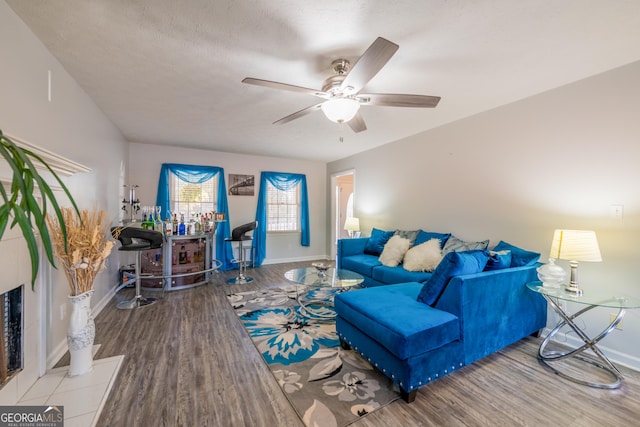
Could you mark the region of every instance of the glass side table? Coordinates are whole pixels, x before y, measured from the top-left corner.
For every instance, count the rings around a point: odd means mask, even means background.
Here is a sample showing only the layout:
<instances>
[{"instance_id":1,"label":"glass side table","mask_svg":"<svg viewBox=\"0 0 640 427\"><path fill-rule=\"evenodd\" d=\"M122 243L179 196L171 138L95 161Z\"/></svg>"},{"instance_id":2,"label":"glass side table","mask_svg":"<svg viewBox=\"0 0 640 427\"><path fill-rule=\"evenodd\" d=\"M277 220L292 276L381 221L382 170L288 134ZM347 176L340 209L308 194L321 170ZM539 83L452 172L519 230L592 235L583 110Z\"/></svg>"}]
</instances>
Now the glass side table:
<instances>
[{"instance_id":1,"label":"glass side table","mask_svg":"<svg viewBox=\"0 0 640 427\"><path fill-rule=\"evenodd\" d=\"M617 295L602 289L585 291L583 295L578 295L565 291L564 287L550 287L542 286L542 282L532 282L526 285L532 291L540 293L561 318L559 322L544 339L538 350L538 358L541 363L563 378L585 385L593 387L610 389L619 388L623 380L623 376L616 366L611 362L597 346L598 342L608 335L620 322L624 316L626 309L640 308L640 299ZM573 357L588 363L605 372L611 378L611 382L593 382L581 379L566 372L562 372L549 363ZM619 314L606 327L593 338L589 337L575 322L578 317L597 307L607 307L617 309ZM547 345L565 325L572 329L584 343L579 347L565 351L553 351L547 350ZM563 309L559 301L566 301L585 305L585 307L574 314L570 314ZM580 354L588 349L592 350L594 356Z\"/></svg>"}]
</instances>

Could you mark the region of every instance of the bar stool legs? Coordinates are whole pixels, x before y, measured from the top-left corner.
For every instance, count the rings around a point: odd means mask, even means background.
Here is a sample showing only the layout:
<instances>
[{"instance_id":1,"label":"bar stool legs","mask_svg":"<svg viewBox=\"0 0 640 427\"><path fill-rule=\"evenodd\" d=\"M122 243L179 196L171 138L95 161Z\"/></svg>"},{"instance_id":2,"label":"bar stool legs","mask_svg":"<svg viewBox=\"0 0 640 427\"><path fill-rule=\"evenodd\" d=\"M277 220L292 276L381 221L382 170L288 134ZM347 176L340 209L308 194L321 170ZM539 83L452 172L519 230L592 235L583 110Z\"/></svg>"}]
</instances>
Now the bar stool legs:
<instances>
[{"instance_id":1,"label":"bar stool legs","mask_svg":"<svg viewBox=\"0 0 640 427\"><path fill-rule=\"evenodd\" d=\"M141 295L141 251L136 251L135 276L135 290L136 294L134 298L130 300L124 301L117 304L117 309L131 309L144 307L152 304L156 302L156 298L148 298Z\"/></svg>"},{"instance_id":2,"label":"bar stool legs","mask_svg":"<svg viewBox=\"0 0 640 427\"><path fill-rule=\"evenodd\" d=\"M237 277L226 280L228 284L244 284L252 282L254 279L245 275L248 262L245 258L245 252L243 248L243 239L238 240L238 259L232 262L237 262L239 271Z\"/></svg>"}]
</instances>

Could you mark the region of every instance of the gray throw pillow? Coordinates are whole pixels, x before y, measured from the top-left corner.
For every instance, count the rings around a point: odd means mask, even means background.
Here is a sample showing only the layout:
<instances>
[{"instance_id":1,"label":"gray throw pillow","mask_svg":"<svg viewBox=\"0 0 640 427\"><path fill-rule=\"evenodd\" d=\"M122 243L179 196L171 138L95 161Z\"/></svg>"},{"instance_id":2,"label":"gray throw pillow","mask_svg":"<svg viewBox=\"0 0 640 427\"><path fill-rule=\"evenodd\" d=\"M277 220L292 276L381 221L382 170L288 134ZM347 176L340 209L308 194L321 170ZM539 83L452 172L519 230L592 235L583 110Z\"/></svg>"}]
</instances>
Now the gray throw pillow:
<instances>
[{"instance_id":1,"label":"gray throw pillow","mask_svg":"<svg viewBox=\"0 0 640 427\"><path fill-rule=\"evenodd\" d=\"M420 230L395 230L394 235L397 235L401 237L410 241L411 245L413 245L418 235L419 231Z\"/></svg>"},{"instance_id":2,"label":"gray throw pillow","mask_svg":"<svg viewBox=\"0 0 640 427\"><path fill-rule=\"evenodd\" d=\"M484 250L488 248L489 240L480 241L476 242L467 242L459 239L455 236L451 235L445 244L442 251L443 255L452 252L461 252L471 250Z\"/></svg>"}]
</instances>

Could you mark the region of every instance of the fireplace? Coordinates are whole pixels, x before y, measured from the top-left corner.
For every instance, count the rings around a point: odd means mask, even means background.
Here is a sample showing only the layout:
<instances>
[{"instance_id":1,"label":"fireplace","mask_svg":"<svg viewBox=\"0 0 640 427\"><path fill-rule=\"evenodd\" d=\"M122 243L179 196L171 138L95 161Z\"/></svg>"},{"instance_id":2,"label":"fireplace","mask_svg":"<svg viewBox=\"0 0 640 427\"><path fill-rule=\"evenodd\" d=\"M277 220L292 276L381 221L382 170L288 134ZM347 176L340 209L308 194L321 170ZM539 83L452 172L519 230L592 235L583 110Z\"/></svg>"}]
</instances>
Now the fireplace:
<instances>
[{"instance_id":1,"label":"fireplace","mask_svg":"<svg viewBox=\"0 0 640 427\"><path fill-rule=\"evenodd\" d=\"M5 336L6 347L12 346L10 352L2 352L3 366L6 358L7 377L0 389L0 405L9 405L17 403L46 371L47 366L52 366L66 350L66 325L68 321L64 311L67 301L64 291L55 291L54 283L60 280L65 280L61 272L56 273L48 263L41 261L36 282L31 284L31 266L28 248L20 227L11 228L7 226L0 242L0 269L2 276L0 283L0 295L10 294L11 308L6 309L10 319L10 336ZM18 145L35 153L46 161L63 180L79 172L90 172L91 169L14 136L9 135ZM11 169L0 159L0 183L8 193L13 183ZM46 172L43 176L57 197L65 195L57 182ZM11 292L16 287L20 288L21 296L15 298ZM19 326L19 339L15 338L15 325ZM1 333L9 332L3 321ZM4 299L0 297L0 305L4 306ZM22 311L19 315L14 313L18 308ZM33 194L39 202L40 196Z\"/></svg>"},{"instance_id":2,"label":"fireplace","mask_svg":"<svg viewBox=\"0 0 640 427\"><path fill-rule=\"evenodd\" d=\"M0 295L0 388L6 383L23 368L23 319L22 314L24 285L23 285L6 292Z\"/></svg>"}]
</instances>

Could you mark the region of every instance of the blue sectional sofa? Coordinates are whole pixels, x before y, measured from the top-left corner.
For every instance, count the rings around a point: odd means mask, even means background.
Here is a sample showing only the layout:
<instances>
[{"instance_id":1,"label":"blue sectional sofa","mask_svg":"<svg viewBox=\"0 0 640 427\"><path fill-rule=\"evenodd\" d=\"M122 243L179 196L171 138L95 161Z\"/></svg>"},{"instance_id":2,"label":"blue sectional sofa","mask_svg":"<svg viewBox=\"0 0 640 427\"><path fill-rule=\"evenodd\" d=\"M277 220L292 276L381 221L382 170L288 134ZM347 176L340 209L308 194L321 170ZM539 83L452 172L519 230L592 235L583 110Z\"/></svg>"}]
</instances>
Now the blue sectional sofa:
<instances>
[{"instance_id":1,"label":"blue sectional sofa","mask_svg":"<svg viewBox=\"0 0 640 427\"><path fill-rule=\"evenodd\" d=\"M502 242L496 248L503 250L508 246L513 253L513 263L501 269L483 271L490 254L485 250L448 253L432 273L402 271L400 267L385 267L376 262L375 257L358 251L364 249L366 238L340 240L338 266L363 274L367 288L339 294L335 297L336 330L344 347L354 349L378 369L399 385L402 396L407 402L413 401L419 388L544 328L547 316L547 305L542 296L527 289L526 283L537 280L536 269L539 255Z\"/></svg>"}]
</instances>

